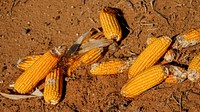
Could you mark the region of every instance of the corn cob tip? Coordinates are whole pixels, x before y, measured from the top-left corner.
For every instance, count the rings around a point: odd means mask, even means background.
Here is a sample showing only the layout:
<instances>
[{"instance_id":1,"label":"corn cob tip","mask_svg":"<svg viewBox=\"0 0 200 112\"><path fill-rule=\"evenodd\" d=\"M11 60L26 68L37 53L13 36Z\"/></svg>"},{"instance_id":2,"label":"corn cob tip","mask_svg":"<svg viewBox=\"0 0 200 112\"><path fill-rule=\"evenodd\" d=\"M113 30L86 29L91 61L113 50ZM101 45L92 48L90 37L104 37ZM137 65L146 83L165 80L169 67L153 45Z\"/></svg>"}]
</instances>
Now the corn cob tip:
<instances>
[{"instance_id":1,"label":"corn cob tip","mask_svg":"<svg viewBox=\"0 0 200 112\"><path fill-rule=\"evenodd\" d=\"M168 62L172 62L175 58L175 54L173 50L169 50L169 52L168 50L166 55L165 53L164 60L166 60Z\"/></svg>"},{"instance_id":2,"label":"corn cob tip","mask_svg":"<svg viewBox=\"0 0 200 112\"><path fill-rule=\"evenodd\" d=\"M50 50L50 53L54 56L60 57L60 56L64 54L66 50L66 46L62 45L64 46L61 46L55 47Z\"/></svg>"},{"instance_id":3,"label":"corn cob tip","mask_svg":"<svg viewBox=\"0 0 200 112\"><path fill-rule=\"evenodd\" d=\"M117 34L110 34L111 39L118 41L117 42L121 40L121 36Z\"/></svg>"},{"instance_id":4,"label":"corn cob tip","mask_svg":"<svg viewBox=\"0 0 200 112\"><path fill-rule=\"evenodd\" d=\"M180 67L171 65L170 64L169 69L170 75L172 75L174 79L174 81L175 79L177 83L180 83L184 81L187 77L187 75L186 70Z\"/></svg>"},{"instance_id":5,"label":"corn cob tip","mask_svg":"<svg viewBox=\"0 0 200 112\"><path fill-rule=\"evenodd\" d=\"M154 36L151 37L148 37L146 41L146 44L149 45L158 38Z\"/></svg>"},{"instance_id":6,"label":"corn cob tip","mask_svg":"<svg viewBox=\"0 0 200 112\"><path fill-rule=\"evenodd\" d=\"M171 43L172 41L172 39L168 36L162 36L163 38L169 40Z\"/></svg>"},{"instance_id":7,"label":"corn cob tip","mask_svg":"<svg viewBox=\"0 0 200 112\"><path fill-rule=\"evenodd\" d=\"M112 9L114 8L108 7L104 7L102 11L103 12L110 14L116 15L116 10Z\"/></svg>"},{"instance_id":8,"label":"corn cob tip","mask_svg":"<svg viewBox=\"0 0 200 112\"><path fill-rule=\"evenodd\" d=\"M124 71L128 70L128 69L135 60L136 60L137 56L133 56L132 58L128 58L128 60L126 60L124 66L120 67L119 72L119 73L123 73Z\"/></svg>"},{"instance_id":9,"label":"corn cob tip","mask_svg":"<svg viewBox=\"0 0 200 112\"><path fill-rule=\"evenodd\" d=\"M89 71L94 71L95 70L98 65L99 67L99 63L93 63L91 66L91 70Z\"/></svg>"},{"instance_id":10,"label":"corn cob tip","mask_svg":"<svg viewBox=\"0 0 200 112\"><path fill-rule=\"evenodd\" d=\"M181 74L177 77L177 82L179 83L184 81L184 79L185 81L188 75L189 74L185 72Z\"/></svg>"},{"instance_id":11,"label":"corn cob tip","mask_svg":"<svg viewBox=\"0 0 200 112\"><path fill-rule=\"evenodd\" d=\"M197 82L199 78L199 72L197 70L189 69L187 73L188 73L188 79L193 82Z\"/></svg>"},{"instance_id":12,"label":"corn cob tip","mask_svg":"<svg viewBox=\"0 0 200 112\"><path fill-rule=\"evenodd\" d=\"M22 58L20 58L17 62L17 68L22 69L20 70L25 70L29 68L32 64L38 60L42 55L28 55L30 56L26 56Z\"/></svg>"},{"instance_id":13,"label":"corn cob tip","mask_svg":"<svg viewBox=\"0 0 200 112\"><path fill-rule=\"evenodd\" d=\"M54 100L50 100L50 104L53 105L55 105L59 103L59 101Z\"/></svg>"},{"instance_id":14,"label":"corn cob tip","mask_svg":"<svg viewBox=\"0 0 200 112\"><path fill-rule=\"evenodd\" d=\"M19 64L27 59L24 58L20 58L17 62L17 68L22 68L18 65L21 65Z\"/></svg>"},{"instance_id":15,"label":"corn cob tip","mask_svg":"<svg viewBox=\"0 0 200 112\"><path fill-rule=\"evenodd\" d=\"M125 91L122 89L121 88L120 94L124 97L126 97L127 96Z\"/></svg>"},{"instance_id":16,"label":"corn cob tip","mask_svg":"<svg viewBox=\"0 0 200 112\"><path fill-rule=\"evenodd\" d=\"M163 69L162 67L164 74L164 79L168 77L169 73L169 70L166 66L162 65Z\"/></svg>"}]
</instances>

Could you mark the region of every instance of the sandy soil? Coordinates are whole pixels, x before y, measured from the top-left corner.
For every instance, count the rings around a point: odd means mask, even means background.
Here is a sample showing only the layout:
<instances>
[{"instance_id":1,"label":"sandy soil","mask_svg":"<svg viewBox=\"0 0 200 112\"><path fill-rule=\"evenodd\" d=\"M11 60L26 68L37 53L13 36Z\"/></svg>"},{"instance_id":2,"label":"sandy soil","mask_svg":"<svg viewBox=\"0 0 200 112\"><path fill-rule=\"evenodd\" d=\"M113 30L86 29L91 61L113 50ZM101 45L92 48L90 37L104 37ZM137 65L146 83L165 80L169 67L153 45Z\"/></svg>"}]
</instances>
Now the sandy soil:
<instances>
[{"instance_id":1,"label":"sandy soil","mask_svg":"<svg viewBox=\"0 0 200 112\"><path fill-rule=\"evenodd\" d=\"M92 28L96 28L100 27L99 16L99 12L103 7L108 6L120 9L124 14L125 19L130 31L119 44L120 49L115 53L115 57L129 57L131 52L140 53L146 46L146 39L153 34L154 36L165 35L172 37L180 33L200 26L200 0L156 0L154 8L166 18L164 18L153 10L150 4L150 0L112 0L112 2L107 1L105 2L93 0L24 0L1 0L0 3L0 91L10 93L9 85L13 83L22 72L16 68L16 63L19 58L27 55L43 53L54 46L66 44L67 47L70 47L80 35ZM171 84L163 83L147 91L133 99L127 99L121 96L119 92L124 83L127 81L127 73L108 76L90 76L83 66L82 70L82 74L76 74L77 76L68 78L68 80L65 85L65 92L62 100L58 105L54 106L46 104L42 98L33 98L22 100L10 100L0 96L0 111L5 112L25 112L29 111L34 112L55 112L68 112L101 111L106 111L110 112L115 111L130 112L128 111L141 112L139 111L146 112L154 111L163 112L196 112L200 111L200 87L199 83L193 83L187 80L185 82L178 84ZM186 65L189 63L196 53L200 51L200 45L198 45L179 51L179 56L176 61L180 64Z\"/></svg>"}]
</instances>

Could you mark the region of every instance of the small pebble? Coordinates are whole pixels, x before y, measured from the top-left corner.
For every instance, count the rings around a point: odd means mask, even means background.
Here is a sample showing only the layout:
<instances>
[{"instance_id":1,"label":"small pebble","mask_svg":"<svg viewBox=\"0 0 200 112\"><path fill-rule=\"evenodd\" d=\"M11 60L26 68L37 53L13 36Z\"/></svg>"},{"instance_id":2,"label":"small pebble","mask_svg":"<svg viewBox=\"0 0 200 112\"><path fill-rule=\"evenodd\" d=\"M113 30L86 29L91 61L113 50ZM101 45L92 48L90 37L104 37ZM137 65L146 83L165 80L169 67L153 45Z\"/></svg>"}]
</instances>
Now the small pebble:
<instances>
[{"instance_id":1,"label":"small pebble","mask_svg":"<svg viewBox=\"0 0 200 112\"><path fill-rule=\"evenodd\" d=\"M3 71L7 70L7 65L4 63L3 62L2 68L2 72L5 72Z\"/></svg>"},{"instance_id":2,"label":"small pebble","mask_svg":"<svg viewBox=\"0 0 200 112\"><path fill-rule=\"evenodd\" d=\"M0 84L2 84L4 81L5 80L0 80Z\"/></svg>"},{"instance_id":3,"label":"small pebble","mask_svg":"<svg viewBox=\"0 0 200 112\"><path fill-rule=\"evenodd\" d=\"M29 28L25 28L22 30L22 34L26 35L27 34L31 31Z\"/></svg>"}]
</instances>

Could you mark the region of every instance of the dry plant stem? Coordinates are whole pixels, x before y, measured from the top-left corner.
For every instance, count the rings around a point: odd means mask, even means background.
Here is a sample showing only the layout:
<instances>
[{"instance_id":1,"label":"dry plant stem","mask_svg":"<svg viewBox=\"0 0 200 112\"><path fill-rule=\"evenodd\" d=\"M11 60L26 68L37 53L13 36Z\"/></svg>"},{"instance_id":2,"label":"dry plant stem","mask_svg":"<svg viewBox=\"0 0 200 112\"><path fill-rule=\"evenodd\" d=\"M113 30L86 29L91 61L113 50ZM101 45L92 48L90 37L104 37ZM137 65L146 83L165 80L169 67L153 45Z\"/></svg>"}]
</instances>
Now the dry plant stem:
<instances>
[{"instance_id":1,"label":"dry plant stem","mask_svg":"<svg viewBox=\"0 0 200 112\"><path fill-rule=\"evenodd\" d=\"M85 4L85 0L81 0L81 3L84 4Z\"/></svg>"},{"instance_id":2,"label":"dry plant stem","mask_svg":"<svg viewBox=\"0 0 200 112\"><path fill-rule=\"evenodd\" d=\"M10 11L10 16L12 16L13 9L20 1L15 2L17 1L16 0L12 0L12 5Z\"/></svg>"},{"instance_id":3,"label":"dry plant stem","mask_svg":"<svg viewBox=\"0 0 200 112\"><path fill-rule=\"evenodd\" d=\"M145 13L149 12L148 11L148 9L146 3L148 3L144 0L142 0L142 3L145 9Z\"/></svg>"},{"instance_id":4,"label":"dry plant stem","mask_svg":"<svg viewBox=\"0 0 200 112\"><path fill-rule=\"evenodd\" d=\"M12 11L15 5L16 0L12 0L12 5L10 11L10 16L12 16Z\"/></svg>"},{"instance_id":5,"label":"dry plant stem","mask_svg":"<svg viewBox=\"0 0 200 112\"><path fill-rule=\"evenodd\" d=\"M165 19L168 25L171 26L167 17L162 14L156 10L154 6L155 6L155 4L156 0L151 0L150 3L151 7L153 11L164 19Z\"/></svg>"},{"instance_id":6,"label":"dry plant stem","mask_svg":"<svg viewBox=\"0 0 200 112\"><path fill-rule=\"evenodd\" d=\"M129 3L129 7L130 5L133 11L134 10L135 12L136 9L133 4L130 0L127 0L125 1Z\"/></svg>"},{"instance_id":7,"label":"dry plant stem","mask_svg":"<svg viewBox=\"0 0 200 112\"><path fill-rule=\"evenodd\" d=\"M177 100L173 94L172 95L172 99L174 99L174 100L179 106L180 112L182 112L182 94L181 94L179 99Z\"/></svg>"}]
</instances>

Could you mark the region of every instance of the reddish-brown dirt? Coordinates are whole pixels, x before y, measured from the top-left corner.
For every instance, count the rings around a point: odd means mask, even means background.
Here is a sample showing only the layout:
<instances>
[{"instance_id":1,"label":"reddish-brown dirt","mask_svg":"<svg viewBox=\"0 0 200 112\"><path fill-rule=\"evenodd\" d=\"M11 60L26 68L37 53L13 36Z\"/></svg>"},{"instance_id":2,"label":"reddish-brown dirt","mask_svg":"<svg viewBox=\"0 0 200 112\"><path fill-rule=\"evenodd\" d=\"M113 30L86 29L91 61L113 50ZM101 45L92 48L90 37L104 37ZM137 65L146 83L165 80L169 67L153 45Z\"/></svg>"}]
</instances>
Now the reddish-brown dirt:
<instances>
[{"instance_id":1,"label":"reddish-brown dirt","mask_svg":"<svg viewBox=\"0 0 200 112\"><path fill-rule=\"evenodd\" d=\"M154 36L165 35L172 37L180 33L200 26L200 0L155 0L155 9L165 17L163 17L154 11L153 11L149 0L112 0L112 2L107 1L87 0L17 0L1 0L0 3L0 91L9 93L9 85L15 82L22 72L15 66L18 59L24 56L34 54L40 54L45 52L52 47L65 44L69 48L80 35L92 28L96 28L100 27L99 16L99 12L103 7L108 6L120 9L123 13L126 21L129 27L129 33L119 44L120 49L115 53L115 57L127 57L131 56L130 52L141 53L146 46L146 39L153 34ZM77 73L75 77L69 77L64 86L65 90L66 90L61 101L58 105L54 106L46 104L42 98L33 98L21 100L11 100L0 96L0 111L5 112L25 112L29 111L36 112L69 112L102 111L108 111L141 112L149 112L153 111L164 112L196 112L200 111L200 87L199 83L193 83L188 80L178 84L172 84L162 83L158 86L154 87L133 99L129 99L125 98L120 95L120 89L127 80L127 73L108 76L92 76L82 67ZM200 50L200 45L198 45L179 51L179 59L176 60L180 64L187 65L191 60Z\"/></svg>"}]
</instances>

